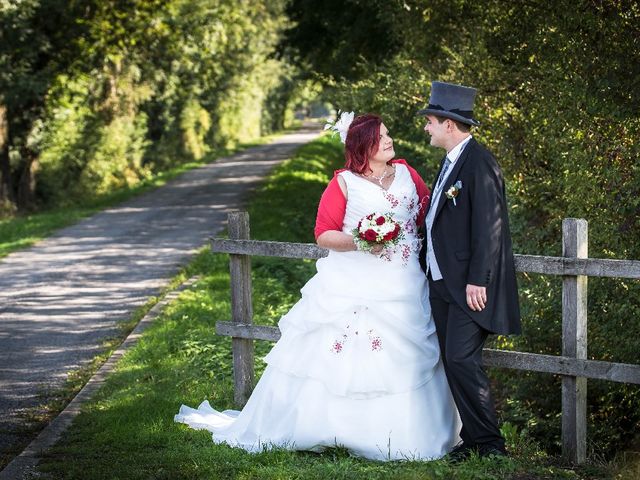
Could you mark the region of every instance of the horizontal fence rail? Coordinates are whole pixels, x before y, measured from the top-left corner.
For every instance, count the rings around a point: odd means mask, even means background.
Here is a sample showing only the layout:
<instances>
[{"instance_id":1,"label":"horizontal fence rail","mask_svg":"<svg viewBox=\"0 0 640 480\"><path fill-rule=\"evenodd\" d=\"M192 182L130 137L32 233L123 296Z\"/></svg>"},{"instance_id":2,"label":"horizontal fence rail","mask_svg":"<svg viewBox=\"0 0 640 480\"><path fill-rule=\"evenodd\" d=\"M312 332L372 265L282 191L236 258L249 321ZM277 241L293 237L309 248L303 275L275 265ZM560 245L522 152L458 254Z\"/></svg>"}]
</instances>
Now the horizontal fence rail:
<instances>
[{"instance_id":1,"label":"horizontal fence rail","mask_svg":"<svg viewBox=\"0 0 640 480\"><path fill-rule=\"evenodd\" d=\"M516 270L520 272L535 273L554 275L581 275L595 277L603 277L640 279L640 260L586 259L516 254L514 256ZM327 256L328 251L314 244L250 240L236 240L215 238L211 240L212 251L218 253L287 258L310 259L319 259Z\"/></svg>"},{"instance_id":2,"label":"horizontal fence rail","mask_svg":"<svg viewBox=\"0 0 640 480\"><path fill-rule=\"evenodd\" d=\"M563 276L562 301L562 352L561 356L491 349L483 349L483 366L562 375L562 439L563 453L568 460L578 464L586 461L586 404L587 378L634 384L640 384L640 365L625 364L587 359L587 277L604 277L640 279L640 261L630 260L592 259L588 258L587 221L578 219L564 219L563 224L563 257L514 254L516 270L521 272ZM328 255L328 251L313 244L249 240L249 218L246 212L229 213L229 239L215 238L211 241L212 252L230 254L232 322L216 321L216 333L233 338L233 356L236 405L243 406L252 392L254 375L252 342L256 340L277 341L280 337L279 327L254 325L252 320L250 257L255 256L306 259L319 259Z\"/></svg>"}]
</instances>

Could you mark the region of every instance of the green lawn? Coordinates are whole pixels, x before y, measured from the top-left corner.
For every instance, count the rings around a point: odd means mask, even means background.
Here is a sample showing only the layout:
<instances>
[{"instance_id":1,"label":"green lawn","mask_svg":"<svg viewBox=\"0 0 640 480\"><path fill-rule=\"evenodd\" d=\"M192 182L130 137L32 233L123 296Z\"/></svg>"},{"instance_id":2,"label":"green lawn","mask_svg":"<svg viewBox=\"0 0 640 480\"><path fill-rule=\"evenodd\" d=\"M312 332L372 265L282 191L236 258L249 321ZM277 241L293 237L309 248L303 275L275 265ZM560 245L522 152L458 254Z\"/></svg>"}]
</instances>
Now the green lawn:
<instances>
[{"instance_id":1,"label":"green lawn","mask_svg":"<svg viewBox=\"0 0 640 480\"><path fill-rule=\"evenodd\" d=\"M218 409L232 408L231 339L215 336L215 321L230 319L228 257L204 250L181 276L201 275L201 279L178 298L144 334L138 344L123 358L96 397L86 406L58 445L44 457L39 469L57 479L422 479L553 479L612 478L612 465L596 464L576 469L566 467L547 455L507 422L503 429L513 456L508 459L487 460L475 458L455 466L443 460L434 462L376 462L353 458L341 449L333 449L322 454L276 450L253 455L222 445L214 445L207 432L194 431L172 421L182 402L194 406L206 398ZM324 137L300 149L296 157L279 167L253 198L250 207L252 238L311 242L315 210L319 196L333 169L342 164L341 146L334 140ZM274 325L297 299L299 289L314 272L314 262L255 258L252 262L255 323ZM264 366L260 359L270 348L269 342L256 342L256 366L259 374Z\"/></svg>"}]
</instances>

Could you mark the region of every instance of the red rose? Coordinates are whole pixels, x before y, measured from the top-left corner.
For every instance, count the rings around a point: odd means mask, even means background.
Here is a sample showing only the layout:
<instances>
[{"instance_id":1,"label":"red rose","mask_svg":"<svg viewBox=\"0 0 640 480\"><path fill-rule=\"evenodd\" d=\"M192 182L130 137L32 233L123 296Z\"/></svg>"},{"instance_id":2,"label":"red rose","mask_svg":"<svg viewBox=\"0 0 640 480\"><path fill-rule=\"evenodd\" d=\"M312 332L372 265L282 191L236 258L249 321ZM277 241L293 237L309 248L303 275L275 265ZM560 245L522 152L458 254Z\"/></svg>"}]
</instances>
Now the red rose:
<instances>
[{"instance_id":1,"label":"red rose","mask_svg":"<svg viewBox=\"0 0 640 480\"><path fill-rule=\"evenodd\" d=\"M374 242L376 239L377 235L375 231L371 229L368 229L365 233L365 240L372 242Z\"/></svg>"},{"instance_id":2,"label":"red rose","mask_svg":"<svg viewBox=\"0 0 640 480\"><path fill-rule=\"evenodd\" d=\"M395 237L394 232L395 231L391 231L384 235L383 240L383 241L387 241L391 240Z\"/></svg>"},{"instance_id":3,"label":"red rose","mask_svg":"<svg viewBox=\"0 0 640 480\"><path fill-rule=\"evenodd\" d=\"M379 225L383 225L385 222L385 218L383 216L379 216L376 220L376 224Z\"/></svg>"},{"instance_id":4,"label":"red rose","mask_svg":"<svg viewBox=\"0 0 640 480\"><path fill-rule=\"evenodd\" d=\"M394 237L398 235L400 231L400 225L398 224L396 224L394 231L393 229Z\"/></svg>"}]
</instances>

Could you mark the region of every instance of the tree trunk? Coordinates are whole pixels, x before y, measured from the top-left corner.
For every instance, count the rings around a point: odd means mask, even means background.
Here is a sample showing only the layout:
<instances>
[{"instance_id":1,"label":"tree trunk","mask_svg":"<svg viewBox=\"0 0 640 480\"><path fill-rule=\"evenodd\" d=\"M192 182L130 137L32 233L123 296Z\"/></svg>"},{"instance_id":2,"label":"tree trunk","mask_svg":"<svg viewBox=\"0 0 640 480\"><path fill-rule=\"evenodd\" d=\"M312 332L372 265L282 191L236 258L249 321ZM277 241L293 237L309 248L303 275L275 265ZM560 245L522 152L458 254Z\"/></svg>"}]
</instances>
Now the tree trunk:
<instances>
[{"instance_id":1,"label":"tree trunk","mask_svg":"<svg viewBox=\"0 0 640 480\"><path fill-rule=\"evenodd\" d=\"M35 201L35 191L36 181L35 174L38 164L36 152L33 151L27 147L24 147L21 152L21 155L23 159L22 167L17 188L17 205L20 210L23 211L31 209L34 205Z\"/></svg>"},{"instance_id":2,"label":"tree trunk","mask_svg":"<svg viewBox=\"0 0 640 480\"><path fill-rule=\"evenodd\" d=\"M7 116L7 109L5 105L0 102L0 217L2 212L10 208L14 203L13 194L11 186L11 171L9 157L9 146L10 142L9 135L9 126Z\"/></svg>"}]
</instances>

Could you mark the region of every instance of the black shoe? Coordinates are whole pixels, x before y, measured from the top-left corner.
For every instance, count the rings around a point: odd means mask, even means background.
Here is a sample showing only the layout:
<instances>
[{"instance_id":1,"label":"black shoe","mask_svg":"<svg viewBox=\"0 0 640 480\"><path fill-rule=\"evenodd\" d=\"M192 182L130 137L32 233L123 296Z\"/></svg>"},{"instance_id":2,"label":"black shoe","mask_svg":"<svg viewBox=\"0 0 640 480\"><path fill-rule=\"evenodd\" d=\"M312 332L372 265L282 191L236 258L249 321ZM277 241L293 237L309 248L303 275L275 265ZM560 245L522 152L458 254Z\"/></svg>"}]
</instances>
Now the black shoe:
<instances>
[{"instance_id":1,"label":"black shoe","mask_svg":"<svg viewBox=\"0 0 640 480\"><path fill-rule=\"evenodd\" d=\"M474 451L474 447L470 445L463 442L458 445L447 455L447 459L452 463L460 463L468 459Z\"/></svg>"},{"instance_id":2,"label":"black shoe","mask_svg":"<svg viewBox=\"0 0 640 480\"><path fill-rule=\"evenodd\" d=\"M506 450L503 446L497 446L489 444L481 444L477 446L478 455L481 457L489 457L493 456L500 457L504 457L508 456Z\"/></svg>"}]
</instances>

